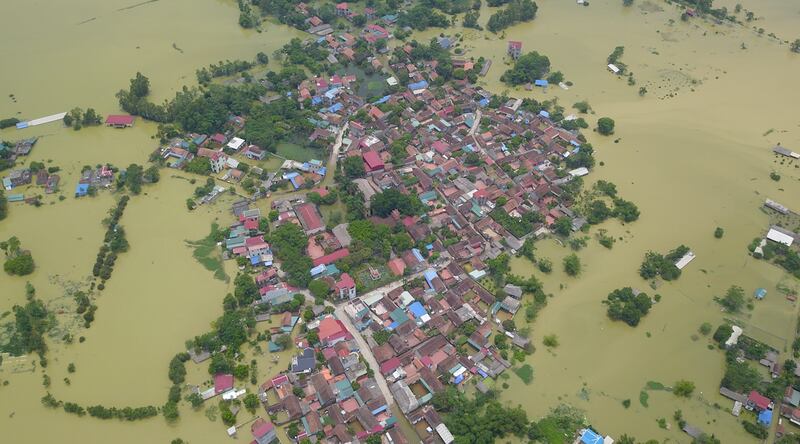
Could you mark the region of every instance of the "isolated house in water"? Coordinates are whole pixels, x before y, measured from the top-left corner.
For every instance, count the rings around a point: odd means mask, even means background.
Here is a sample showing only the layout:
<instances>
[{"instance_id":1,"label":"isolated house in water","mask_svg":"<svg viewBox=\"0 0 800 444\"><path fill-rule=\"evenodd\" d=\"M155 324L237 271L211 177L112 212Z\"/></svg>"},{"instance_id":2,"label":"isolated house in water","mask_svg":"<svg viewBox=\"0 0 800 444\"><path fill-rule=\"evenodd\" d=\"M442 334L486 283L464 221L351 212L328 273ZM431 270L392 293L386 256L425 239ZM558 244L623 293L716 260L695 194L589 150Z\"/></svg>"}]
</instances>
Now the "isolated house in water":
<instances>
[{"instance_id":1,"label":"isolated house in water","mask_svg":"<svg viewBox=\"0 0 800 444\"><path fill-rule=\"evenodd\" d=\"M130 115L109 115L104 123L108 126L116 128L121 128L132 127L134 123L134 117Z\"/></svg>"},{"instance_id":2,"label":"isolated house in water","mask_svg":"<svg viewBox=\"0 0 800 444\"><path fill-rule=\"evenodd\" d=\"M509 56L516 60L521 54L522 48L522 42L518 41L509 41L508 44L507 52Z\"/></svg>"}]
</instances>

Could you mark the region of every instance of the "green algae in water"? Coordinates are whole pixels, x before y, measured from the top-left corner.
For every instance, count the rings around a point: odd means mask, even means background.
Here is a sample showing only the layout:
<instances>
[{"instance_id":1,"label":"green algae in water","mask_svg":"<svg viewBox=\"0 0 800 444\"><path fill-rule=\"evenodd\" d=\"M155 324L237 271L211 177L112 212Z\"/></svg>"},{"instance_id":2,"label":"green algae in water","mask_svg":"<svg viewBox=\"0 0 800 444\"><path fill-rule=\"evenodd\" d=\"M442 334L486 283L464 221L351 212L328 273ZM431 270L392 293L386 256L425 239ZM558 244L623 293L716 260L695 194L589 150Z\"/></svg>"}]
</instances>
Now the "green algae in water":
<instances>
[{"instance_id":1,"label":"green algae in water","mask_svg":"<svg viewBox=\"0 0 800 444\"><path fill-rule=\"evenodd\" d=\"M648 381L646 384L645 389L648 390L667 390L667 387L661 383L656 381Z\"/></svg>"},{"instance_id":2,"label":"green algae in water","mask_svg":"<svg viewBox=\"0 0 800 444\"><path fill-rule=\"evenodd\" d=\"M649 407L648 402L649 397L648 393L644 390L641 390L639 396L639 400L642 406L647 407Z\"/></svg>"},{"instance_id":3,"label":"green algae in water","mask_svg":"<svg viewBox=\"0 0 800 444\"><path fill-rule=\"evenodd\" d=\"M530 364L526 364L512 371L527 385L532 384L534 377L534 369Z\"/></svg>"},{"instance_id":4,"label":"green algae in water","mask_svg":"<svg viewBox=\"0 0 800 444\"><path fill-rule=\"evenodd\" d=\"M213 272L216 279L226 282L230 280L224 270L224 264L220 253L217 248L216 235L218 231L218 225L213 222L210 234L203 239L196 241L185 241L188 245L194 248L193 257L206 269Z\"/></svg>"}]
</instances>

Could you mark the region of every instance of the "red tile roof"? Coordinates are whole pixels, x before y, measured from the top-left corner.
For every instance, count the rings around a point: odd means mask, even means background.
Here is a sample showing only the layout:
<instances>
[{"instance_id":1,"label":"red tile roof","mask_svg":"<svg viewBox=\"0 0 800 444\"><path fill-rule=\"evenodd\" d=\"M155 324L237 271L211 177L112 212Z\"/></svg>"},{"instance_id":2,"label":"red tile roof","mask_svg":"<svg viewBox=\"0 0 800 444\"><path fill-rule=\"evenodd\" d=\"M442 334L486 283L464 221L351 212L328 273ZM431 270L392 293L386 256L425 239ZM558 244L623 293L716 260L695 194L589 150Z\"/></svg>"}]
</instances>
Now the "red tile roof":
<instances>
[{"instance_id":1,"label":"red tile roof","mask_svg":"<svg viewBox=\"0 0 800 444\"><path fill-rule=\"evenodd\" d=\"M132 125L134 121L134 117L130 115L109 115L104 123L111 125Z\"/></svg>"},{"instance_id":2,"label":"red tile roof","mask_svg":"<svg viewBox=\"0 0 800 444\"><path fill-rule=\"evenodd\" d=\"M319 258L313 260L313 265L316 266L323 264L326 265L330 264L349 255L349 249L343 248L332 253Z\"/></svg>"},{"instance_id":3,"label":"red tile roof","mask_svg":"<svg viewBox=\"0 0 800 444\"><path fill-rule=\"evenodd\" d=\"M371 151L366 151L362 157L367 166L370 171L378 170L384 168L384 164L377 152Z\"/></svg>"},{"instance_id":4,"label":"red tile roof","mask_svg":"<svg viewBox=\"0 0 800 444\"><path fill-rule=\"evenodd\" d=\"M768 408L771 401L766 397L754 390L750 392L748 397L748 401L753 403L757 407L762 410Z\"/></svg>"},{"instance_id":5,"label":"red tile roof","mask_svg":"<svg viewBox=\"0 0 800 444\"><path fill-rule=\"evenodd\" d=\"M327 341L348 335L348 332L344 325L341 321L328 316L320 322L318 329L318 335L320 340L324 342Z\"/></svg>"},{"instance_id":6,"label":"red tile roof","mask_svg":"<svg viewBox=\"0 0 800 444\"><path fill-rule=\"evenodd\" d=\"M218 394L226 391L233 388L234 382L233 384L234 379L232 374L218 374L214 376L214 381L215 393Z\"/></svg>"},{"instance_id":7,"label":"red tile roof","mask_svg":"<svg viewBox=\"0 0 800 444\"><path fill-rule=\"evenodd\" d=\"M306 231L313 231L325 227L314 205L310 203L306 203L296 207L295 211Z\"/></svg>"},{"instance_id":8,"label":"red tile roof","mask_svg":"<svg viewBox=\"0 0 800 444\"><path fill-rule=\"evenodd\" d=\"M274 429L274 425L272 423L261 418L259 418L251 425L251 429L253 436L257 438L261 438L265 436L269 433Z\"/></svg>"},{"instance_id":9,"label":"red tile roof","mask_svg":"<svg viewBox=\"0 0 800 444\"><path fill-rule=\"evenodd\" d=\"M391 373L402 365L398 357L393 357L380 365L380 370L383 375L386 375Z\"/></svg>"},{"instance_id":10,"label":"red tile roof","mask_svg":"<svg viewBox=\"0 0 800 444\"><path fill-rule=\"evenodd\" d=\"M401 258L394 258L387 263L388 267L393 274L397 276L403 276L406 266L404 262Z\"/></svg>"},{"instance_id":11,"label":"red tile roof","mask_svg":"<svg viewBox=\"0 0 800 444\"><path fill-rule=\"evenodd\" d=\"M349 289L355 287L355 283L352 277L347 273L343 273L340 278L340 280L336 283L335 287L337 291L344 289Z\"/></svg>"}]
</instances>

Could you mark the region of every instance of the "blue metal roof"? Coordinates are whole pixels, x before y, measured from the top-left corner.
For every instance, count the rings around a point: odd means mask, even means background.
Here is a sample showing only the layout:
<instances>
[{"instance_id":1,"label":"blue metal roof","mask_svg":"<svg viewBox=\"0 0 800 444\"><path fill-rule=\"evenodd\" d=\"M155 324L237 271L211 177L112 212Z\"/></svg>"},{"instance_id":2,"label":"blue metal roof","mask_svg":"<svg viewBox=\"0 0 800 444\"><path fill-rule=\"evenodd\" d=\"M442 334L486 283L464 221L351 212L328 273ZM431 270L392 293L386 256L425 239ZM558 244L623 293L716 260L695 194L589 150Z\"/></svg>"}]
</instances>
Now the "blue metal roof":
<instances>
[{"instance_id":1,"label":"blue metal roof","mask_svg":"<svg viewBox=\"0 0 800 444\"><path fill-rule=\"evenodd\" d=\"M413 302L413 303L409 305L409 309L414 316L415 318L420 319L419 318L427 313L425 309L420 302L416 301Z\"/></svg>"},{"instance_id":2,"label":"blue metal roof","mask_svg":"<svg viewBox=\"0 0 800 444\"><path fill-rule=\"evenodd\" d=\"M427 88L429 85L427 81L421 80L423 81L416 82L408 85L408 89L414 91L412 90L417 90Z\"/></svg>"},{"instance_id":3,"label":"blue metal roof","mask_svg":"<svg viewBox=\"0 0 800 444\"><path fill-rule=\"evenodd\" d=\"M76 187L76 192L75 190L76 195L80 196L84 196L88 194L89 184L78 184Z\"/></svg>"},{"instance_id":4,"label":"blue metal roof","mask_svg":"<svg viewBox=\"0 0 800 444\"><path fill-rule=\"evenodd\" d=\"M545 87L549 84L547 80L540 79L534 81L534 85L537 86Z\"/></svg>"},{"instance_id":5,"label":"blue metal roof","mask_svg":"<svg viewBox=\"0 0 800 444\"><path fill-rule=\"evenodd\" d=\"M422 256L420 251L416 248L412 248L412 253L419 262L423 262L424 261L424 257Z\"/></svg>"},{"instance_id":6,"label":"blue metal roof","mask_svg":"<svg viewBox=\"0 0 800 444\"><path fill-rule=\"evenodd\" d=\"M547 111L543 110L542 109L539 113L539 115L543 117L548 118L550 117L550 115Z\"/></svg>"},{"instance_id":7,"label":"blue metal roof","mask_svg":"<svg viewBox=\"0 0 800 444\"><path fill-rule=\"evenodd\" d=\"M381 104L385 103L389 101L391 97L390 95L387 95L373 102L373 104Z\"/></svg>"},{"instance_id":8,"label":"blue metal roof","mask_svg":"<svg viewBox=\"0 0 800 444\"><path fill-rule=\"evenodd\" d=\"M759 422L765 425L770 425L772 421L772 410L764 410L759 413L758 418L758 422Z\"/></svg>"},{"instance_id":9,"label":"blue metal roof","mask_svg":"<svg viewBox=\"0 0 800 444\"><path fill-rule=\"evenodd\" d=\"M603 444L603 438L598 434L591 429L587 427L581 436L581 442L584 444Z\"/></svg>"}]
</instances>

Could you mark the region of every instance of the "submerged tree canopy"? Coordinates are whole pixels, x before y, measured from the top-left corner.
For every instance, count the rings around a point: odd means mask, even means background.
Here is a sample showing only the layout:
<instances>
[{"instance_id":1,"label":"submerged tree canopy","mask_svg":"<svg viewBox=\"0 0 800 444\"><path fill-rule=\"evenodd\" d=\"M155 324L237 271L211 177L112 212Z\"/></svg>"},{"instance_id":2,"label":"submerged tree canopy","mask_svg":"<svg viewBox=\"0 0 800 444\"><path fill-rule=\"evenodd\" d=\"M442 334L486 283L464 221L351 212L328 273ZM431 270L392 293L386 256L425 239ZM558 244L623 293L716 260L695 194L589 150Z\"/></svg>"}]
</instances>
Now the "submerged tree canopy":
<instances>
[{"instance_id":1,"label":"submerged tree canopy","mask_svg":"<svg viewBox=\"0 0 800 444\"><path fill-rule=\"evenodd\" d=\"M612 320L620 320L631 326L637 326L641 318L648 313L652 305L650 297L646 293L640 292L637 295L631 287L625 287L611 292L603 303L608 306L607 313Z\"/></svg>"}]
</instances>

